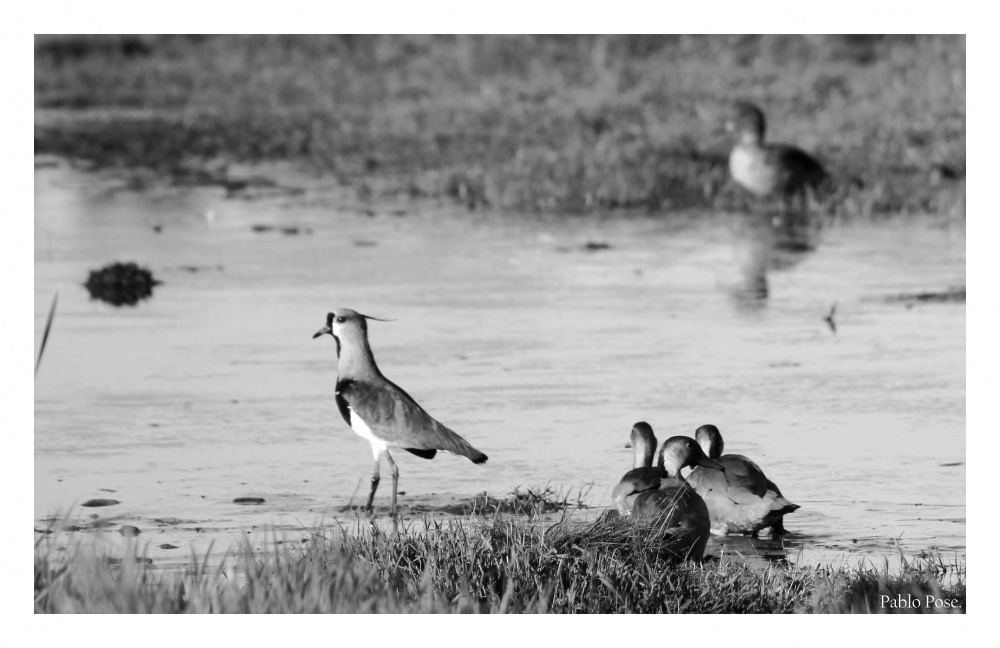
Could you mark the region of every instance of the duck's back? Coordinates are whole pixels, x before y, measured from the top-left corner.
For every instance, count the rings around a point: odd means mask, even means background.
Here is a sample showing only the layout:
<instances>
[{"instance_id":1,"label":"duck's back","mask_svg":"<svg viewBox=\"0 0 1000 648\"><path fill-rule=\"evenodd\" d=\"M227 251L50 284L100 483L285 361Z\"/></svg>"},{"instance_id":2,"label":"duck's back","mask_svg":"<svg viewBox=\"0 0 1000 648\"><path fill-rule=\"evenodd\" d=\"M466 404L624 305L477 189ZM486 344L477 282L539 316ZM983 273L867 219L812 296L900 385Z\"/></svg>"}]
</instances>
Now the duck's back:
<instances>
[{"instance_id":1,"label":"duck's back","mask_svg":"<svg viewBox=\"0 0 1000 648\"><path fill-rule=\"evenodd\" d=\"M764 528L771 527L777 530L781 529L782 516L799 508L785 499L776 486L768 479L756 463L741 455L725 455L716 460L726 468L725 476L722 472L696 468L688 477L689 483L702 497L710 512L712 534L723 535L731 532L755 534Z\"/></svg>"},{"instance_id":2,"label":"duck's back","mask_svg":"<svg viewBox=\"0 0 1000 648\"><path fill-rule=\"evenodd\" d=\"M699 560L703 557L711 527L709 510L703 499L683 480L675 478L663 479L658 490L640 493L634 500L633 514L636 519L654 525L658 528L667 530L672 535L670 551L680 557L691 557Z\"/></svg>"},{"instance_id":3,"label":"duck's back","mask_svg":"<svg viewBox=\"0 0 1000 648\"><path fill-rule=\"evenodd\" d=\"M688 483L704 497L707 492L714 490L718 490L733 494L746 493L758 497L764 497L768 489L767 485L768 481L757 464L745 456L729 454L715 459L725 468L725 472L700 467L696 467L687 478Z\"/></svg>"},{"instance_id":4,"label":"duck's back","mask_svg":"<svg viewBox=\"0 0 1000 648\"><path fill-rule=\"evenodd\" d=\"M660 487L665 473L660 467L638 467L627 472L613 490L612 499L621 515L631 515L636 498L644 492L655 491Z\"/></svg>"}]
</instances>

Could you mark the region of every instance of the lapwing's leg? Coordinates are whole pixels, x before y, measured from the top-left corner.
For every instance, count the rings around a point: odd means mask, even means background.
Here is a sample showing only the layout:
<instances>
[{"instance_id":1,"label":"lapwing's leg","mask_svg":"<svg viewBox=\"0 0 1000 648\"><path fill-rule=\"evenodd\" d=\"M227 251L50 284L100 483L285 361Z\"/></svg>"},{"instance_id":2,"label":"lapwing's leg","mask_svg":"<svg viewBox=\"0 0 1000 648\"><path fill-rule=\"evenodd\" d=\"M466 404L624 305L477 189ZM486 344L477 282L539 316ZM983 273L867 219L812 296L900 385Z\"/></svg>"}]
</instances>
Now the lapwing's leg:
<instances>
[{"instance_id":1,"label":"lapwing's leg","mask_svg":"<svg viewBox=\"0 0 1000 648\"><path fill-rule=\"evenodd\" d=\"M392 498L390 511L390 515L395 515L397 500L398 469L390 453L386 451L386 456L390 465L392 478Z\"/></svg>"},{"instance_id":2,"label":"lapwing's leg","mask_svg":"<svg viewBox=\"0 0 1000 648\"><path fill-rule=\"evenodd\" d=\"M374 462L374 470L371 479L371 488L366 507L368 511L373 511L373 499L380 480L380 463L378 454L376 454Z\"/></svg>"}]
</instances>

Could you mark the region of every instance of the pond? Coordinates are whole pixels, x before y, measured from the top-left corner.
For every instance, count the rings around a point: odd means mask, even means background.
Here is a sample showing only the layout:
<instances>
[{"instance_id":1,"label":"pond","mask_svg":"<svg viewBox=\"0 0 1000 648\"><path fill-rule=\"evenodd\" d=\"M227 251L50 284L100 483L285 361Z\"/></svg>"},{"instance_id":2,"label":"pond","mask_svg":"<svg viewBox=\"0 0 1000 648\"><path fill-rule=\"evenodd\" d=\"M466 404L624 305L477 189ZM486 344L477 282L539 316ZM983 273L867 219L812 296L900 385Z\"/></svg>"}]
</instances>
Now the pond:
<instances>
[{"instance_id":1,"label":"pond","mask_svg":"<svg viewBox=\"0 0 1000 648\"><path fill-rule=\"evenodd\" d=\"M810 563L884 557L933 551L966 557L965 302L948 289L965 286L965 223L925 215L791 232L755 215L714 213L635 214L556 218L470 211L447 203L367 198L327 180L288 176L296 191L273 190L248 200L211 188L137 191L57 162L35 168L35 331L40 341L53 294L59 292L58 312L35 383L34 528L59 513L117 539L119 525L135 524L156 563L173 564L275 525L293 534L332 518L355 519L347 504L364 504L371 470L370 447L347 427L335 406L336 356L332 338L312 339L330 309L341 306L393 320L368 325L378 366L436 417L490 456L483 466L447 454L430 461L396 451L404 515L417 516L482 492L501 497L518 487L582 493L589 517L609 504L611 490L632 462L624 446L633 422L648 420L661 440L711 422L721 428L728 452L749 455L800 509L786 518L785 552ZM146 302L120 309L91 299L83 285L89 271L115 261L136 261L163 282ZM112 508L79 508L92 497L118 500ZM384 478L375 503L387 508L391 481ZM234 504L237 497L263 497L261 506Z\"/></svg>"}]
</instances>

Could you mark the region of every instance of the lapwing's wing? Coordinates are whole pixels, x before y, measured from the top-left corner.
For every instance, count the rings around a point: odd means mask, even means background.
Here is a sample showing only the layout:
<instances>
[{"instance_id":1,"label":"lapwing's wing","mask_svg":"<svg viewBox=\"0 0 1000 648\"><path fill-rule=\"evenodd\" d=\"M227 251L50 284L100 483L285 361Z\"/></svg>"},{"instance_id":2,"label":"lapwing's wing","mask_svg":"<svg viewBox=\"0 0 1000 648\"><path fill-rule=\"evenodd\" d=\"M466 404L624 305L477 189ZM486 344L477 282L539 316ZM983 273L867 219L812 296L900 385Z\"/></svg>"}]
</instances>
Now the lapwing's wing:
<instances>
[{"instance_id":1,"label":"lapwing's wing","mask_svg":"<svg viewBox=\"0 0 1000 648\"><path fill-rule=\"evenodd\" d=\"M338 382L336 398L341 414L350 425L352 415L360 417L375 436L393 446L400 447L423 458L432 459L439 450L463 456L478 464L487 461L487 456L473 447L459 435L431 417L402 389L390 381L380 377L379 381L364 381L344 379Z\"/></svg>"}]
</instances>

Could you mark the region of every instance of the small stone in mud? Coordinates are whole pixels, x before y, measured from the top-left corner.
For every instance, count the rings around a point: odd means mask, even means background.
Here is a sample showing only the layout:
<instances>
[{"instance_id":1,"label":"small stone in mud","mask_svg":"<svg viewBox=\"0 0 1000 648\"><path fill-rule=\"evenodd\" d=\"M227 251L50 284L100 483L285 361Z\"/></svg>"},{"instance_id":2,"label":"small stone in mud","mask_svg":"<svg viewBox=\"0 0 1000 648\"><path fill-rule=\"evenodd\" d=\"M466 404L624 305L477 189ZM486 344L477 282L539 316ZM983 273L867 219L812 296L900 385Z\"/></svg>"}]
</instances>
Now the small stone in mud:
<instances>
[{"instance_id":1,"label":"small stone in mud","mask_svg":"<svg viewBox=\"0 0 1000 648\"><path fill-rule=\"evenodd\" d=\"M582 248L588 251L593 251L606 250L612 247L609 243L589 241Z\"/></svg>"},{"instance_id":2,"label":"small stone in mud","mask_svg":"<svg viewBox=\"0 0 1000 648\"><path fill-rule=\"evenodd\" d=\"M139 535L142 531L136 527L132 525L123 525L119 530L120 534L125 537L133 537Z\"/></svg>"},{"instance_id":3,"label":"small stone in mud","mask_svg":"<svg viewBox=\"0 0 1000 648\"><path fill-rule=\"evenodd\" d=\"M151 272L133 262L122 263L117 261L98 270L91 271L87 280L84 285L88 291L92 299L98 299L115 306L134 305L140 301L152 296L153 287L162 283L154 278Z\"/></svg>"},{"instance_id":4,"label":"small stone in mud","mask_svg":"<svg viewBox=\"0 0 1000 648\"><path fill-rule=\"evenodd\" d=\"M241 504L262 504L265 502L264 498L256 497L238 497L233 500L234 503Z\"/></svg>"},{"instance_id":5,"label":"small stone in mud","mask_svg":"<svg viewBox=\"0 0 1000 648\"><path fill-rule=\"evenodd\" d=\"M91 499L80 505L86 507L100 507L116 505L120 503L119 500L98 498L99 499ZM92 517L96 517L93 514Z\"/></svg>"},{"instance_id":6,"label":"small stone in mud","mask_svg":"<svg viewBox=\"0 0 1000 648\"><path fill-rule=\"evenodd\" d=\"M282 233L286 235L297 235L301 233L304 234L312 234L313 230L310 228L293 226L281 228Z\"/></svg>"},{"instance_id":7,"label":"small stone in mud","mask_svg":"<svg viewBox=\"0 0 1000 648\"><path fill-rule=\"evenodd\" d=\"M159 544L159 548L162 549L168 550L169 549L177 549L178 547L169 543Z\"/></svg>"},{"instance_id":8,"label":"small stone in mud","mask_svg":"<svg viewBox=\"0 0 1000 648\"><path fill-rule=\"evenodd\" d=\"M966 303L966 286L953 286L943 291L937 292L927 292L908 294L900 294L887 297L886 301L890 303L905 303L907 308L911 308L914 303Z\"/></svg>"},{"instance_id":9,"label":"small stone in mud","mask_svg":"<svg viewBox=\"0 0 1000 648\"><path fill-rule=\"evenodd\" d=\"M152 229L154 233L161 233L163 229L162 225L153 225Z\"/></svg>"},{"instance_id":10,"label":"small stone in mud","mask_svg":"<svg viewBox=\"0 0 1000 648\"><path fill-rule=\"evenodd\" d=\"M182 265L177 268L182 271L193 273L197 273L201 271L216 271L221 272L224 270L224 266L220 265Z\"/></svg>"},{"instance_id":11,"label":"small stone in mud","mask_svg":"<svg viewBox=\"0 0 1000 648\"><path fill-rule=\"evenodd\" d=\"M253 232L257 233L261 233L273 231L276 227L269 225L253 225L251 228Z\"/></svg>"},{"instance_id":12,"label":"small stone in mud","mask_svg":"<svg viewBox=\"0 0 1000 648\"><path fill-rule=\"evenodd\" d=\"M63 526L63 531L70 532L78 532L82 530L83 530L83 528L74 524L71 524L64 527Z\"/></svg>"},{"instance_id":13,"label":"small stone in mud","mask_svg":"<svg viewBox=\"0 0 1000 648\"><path fill-rule=\"evenodd\" d=\"M46 534L51 534L54 532L50 529L36 529L38 528L34 529L35 533L43 534L48 535Z\"/></svg>"}]
</instances>

